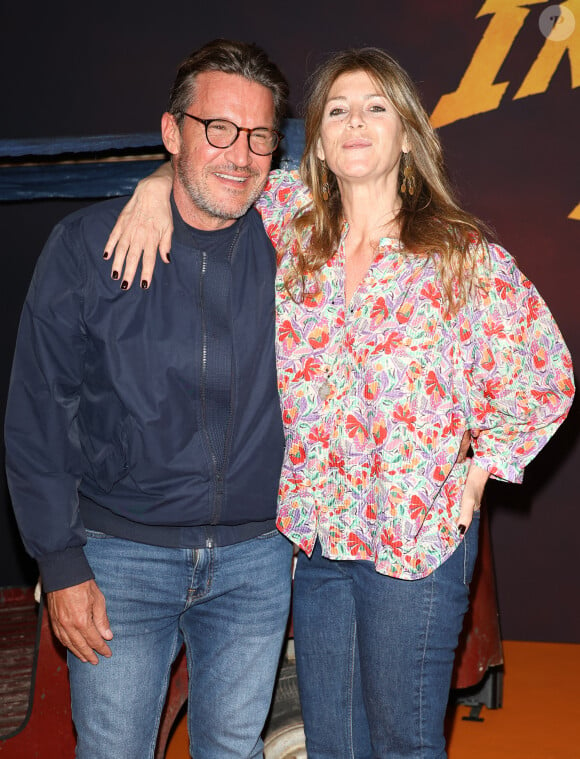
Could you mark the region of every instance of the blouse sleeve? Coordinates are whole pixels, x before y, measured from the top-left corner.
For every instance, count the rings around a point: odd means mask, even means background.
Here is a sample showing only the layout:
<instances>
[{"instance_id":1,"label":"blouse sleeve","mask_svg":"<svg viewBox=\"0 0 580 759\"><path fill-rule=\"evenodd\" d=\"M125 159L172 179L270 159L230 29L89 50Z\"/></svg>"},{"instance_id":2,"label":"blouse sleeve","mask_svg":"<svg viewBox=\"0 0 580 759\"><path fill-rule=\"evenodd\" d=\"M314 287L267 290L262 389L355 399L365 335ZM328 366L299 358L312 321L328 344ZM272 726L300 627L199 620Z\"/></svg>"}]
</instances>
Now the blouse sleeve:
<instances>
[{"instance_id":1,"label":"blouse sleeve","mask_svg":"<svg viewBox=\"0 0 580 759\"><path fill-rule=\"evenodd\" d=\"M571 357L560 332L548 308L533 285L518 269L512 257L499 246L490 245L485 275L481 277L477 294L467 307L460 312L459 327L468 422L470 427L482 429L480 435L473 443L474 461L496 478L516 482L522 482L524 468L539 452L567 416L574 394Z\"/></svg>"},{"instance_id":2,"label":"blouse sleeve","mask_svg":"<svg viewBox=\"0 0 580 759\"><path fill-rule=\"evenodd\" d=\"M281 250L283 233L297 212L310 203L310 193L301 181L297 171L291 171L275 170L270 173L268 181L261 196L255 206L262 218L267 233L274 246L277 250Z\"/></svg>"}]
</instances>

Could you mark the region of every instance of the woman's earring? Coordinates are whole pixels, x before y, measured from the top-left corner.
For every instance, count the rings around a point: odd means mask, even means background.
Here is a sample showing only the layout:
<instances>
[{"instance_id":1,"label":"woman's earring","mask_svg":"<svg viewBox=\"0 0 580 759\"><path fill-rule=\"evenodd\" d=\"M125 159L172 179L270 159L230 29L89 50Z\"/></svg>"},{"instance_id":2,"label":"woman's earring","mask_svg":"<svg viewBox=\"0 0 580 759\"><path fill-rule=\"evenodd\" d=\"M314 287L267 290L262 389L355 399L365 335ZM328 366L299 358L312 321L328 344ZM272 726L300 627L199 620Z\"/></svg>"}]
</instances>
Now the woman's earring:
<instances>
[{"instance_id":1,"label":"woman's earring","mask_svg":"<svg viewBox=\"0 0 580 759\"><path fill-rule=\"evenodd\" d=\"M326 165L324 161L322 161L321 186L322 196L324 201L328 201L330 196L330 187L328 178L328 174Z\"/></svg>"},{"instance_id":2,"label":"woman's earring","mask_svg":"<svg viewBox=\"0 0 580 759\"><path fill-rule=\"evenodd\" d=\"M402 194L406 194L407 192L412 196L415 190L415 178L411 161L412 160L409 153L403 153L403 178L400 190Z\"/></svg>"}]
</instances>

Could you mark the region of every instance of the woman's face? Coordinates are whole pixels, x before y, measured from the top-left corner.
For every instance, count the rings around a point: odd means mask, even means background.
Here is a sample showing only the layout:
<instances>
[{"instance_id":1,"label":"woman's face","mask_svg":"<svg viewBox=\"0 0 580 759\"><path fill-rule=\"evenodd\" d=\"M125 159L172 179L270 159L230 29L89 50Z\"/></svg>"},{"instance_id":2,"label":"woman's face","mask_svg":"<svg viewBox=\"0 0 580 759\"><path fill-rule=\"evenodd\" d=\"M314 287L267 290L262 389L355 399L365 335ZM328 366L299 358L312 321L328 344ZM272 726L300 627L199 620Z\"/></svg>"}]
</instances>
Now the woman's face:
<instances>
[{"instance_id":1,"label":"woman's face","mask_svg":"<svg viewBox=\"0 0 580 759\"><path fill-rule=\"evenodd\" d=\"M398 183L398 170L401 152L408 150L407 141L401 119L391 103L365 71L355 71L340 75L332 85L324 109L317 152L319 158L325 161L340 183L377 183L386 182L396 188Z\"/></svg>"}]
</instances>

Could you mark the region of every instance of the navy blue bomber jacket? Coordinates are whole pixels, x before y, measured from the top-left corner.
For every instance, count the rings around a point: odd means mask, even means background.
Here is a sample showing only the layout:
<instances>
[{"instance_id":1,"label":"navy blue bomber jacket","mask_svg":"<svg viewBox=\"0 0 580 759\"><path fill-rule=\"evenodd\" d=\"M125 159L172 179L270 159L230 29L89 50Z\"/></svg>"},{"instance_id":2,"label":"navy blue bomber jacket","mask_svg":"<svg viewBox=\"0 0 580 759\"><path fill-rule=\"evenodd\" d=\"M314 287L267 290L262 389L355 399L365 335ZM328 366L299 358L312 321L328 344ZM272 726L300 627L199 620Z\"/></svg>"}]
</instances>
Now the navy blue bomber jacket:
<instances>
[{"instance_id":1,"label":"navy blue bomber jacket","mask_svg":"<svg viewBox=\"0 0 580 759\"><path fill-rule=\"evenodd\" d=\"M93 576L84 555L85 527L152 545L191 547L229 545L273 530L277 490L283 451L283 435L275 372L274 327L275 254L257 212L252 209L231 228L228 244L208 254L173 205L174 230L170 265L158 264L150 288L122 291L102 258L105 242L126 198L97 204L69 216L56 226L39 259L22 314L12 374L6 420L7 471L13 504L25 546L40 566L44 589L50 591L80 583Z\"/></svg>"}]
</instances>

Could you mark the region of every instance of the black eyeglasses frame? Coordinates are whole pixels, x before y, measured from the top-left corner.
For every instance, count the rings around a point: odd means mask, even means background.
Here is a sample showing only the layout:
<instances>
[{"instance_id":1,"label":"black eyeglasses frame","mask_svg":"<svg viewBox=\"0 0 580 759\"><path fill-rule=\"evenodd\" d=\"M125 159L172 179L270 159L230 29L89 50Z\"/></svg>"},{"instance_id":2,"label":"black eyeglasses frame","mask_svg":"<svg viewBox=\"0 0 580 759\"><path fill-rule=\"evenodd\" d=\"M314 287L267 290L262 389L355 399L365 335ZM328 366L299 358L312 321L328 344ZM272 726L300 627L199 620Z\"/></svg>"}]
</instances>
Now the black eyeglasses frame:
<instances>
[{"instance_id":1,"label":"black eyeglasses frame","mask_svg":"<svg viewBox=\"0 0 580 759\"><path fill-rule=\"evenodd\" d=\"M271 155L276 151L279 146L280 142L285 136L277 130L266 127L259 127L251 128L239 126L230 120L221 118L203 119L182 110L181 114L203 125L205 130L206 141L213 147L220 149L226 149L234 144L238 140L241 131L247 133L248 137L248 146L250 151L256 155L263 156ZM224 122L231 125L237 130L236 135L232 141L227 145L223 146L216 145L209 140L208 131L208 127L215 122ZM273 149L266 153L258 153L252 148L251 141L251 135L262 130L266 130L277 137L277 141Z\"/></svg>"}]
</instances>

